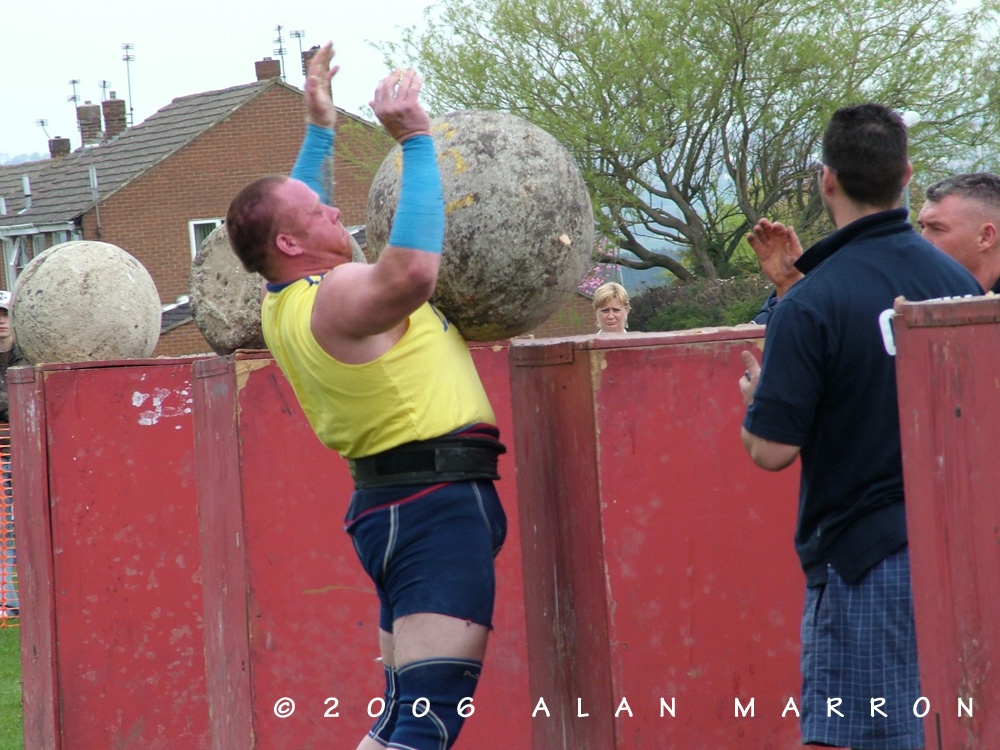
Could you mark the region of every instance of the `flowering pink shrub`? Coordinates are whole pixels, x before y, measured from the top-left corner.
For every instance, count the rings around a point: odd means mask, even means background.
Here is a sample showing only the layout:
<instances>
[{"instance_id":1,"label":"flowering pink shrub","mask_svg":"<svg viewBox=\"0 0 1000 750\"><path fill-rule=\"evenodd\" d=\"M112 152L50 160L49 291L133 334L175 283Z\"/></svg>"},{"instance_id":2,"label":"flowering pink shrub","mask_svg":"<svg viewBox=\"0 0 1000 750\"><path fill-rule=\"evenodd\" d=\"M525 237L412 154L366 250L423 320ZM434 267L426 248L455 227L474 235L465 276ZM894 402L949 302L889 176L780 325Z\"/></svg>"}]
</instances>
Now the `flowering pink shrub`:
<instances>
[{"instance_id":1,"label":"flowering pink shrub","mask_svg":"<svg viewBox=\"0 0 1000 750\"><path fill-rule=\"evenodd\" d=\"M580 283L578 287L578 292L592 299L593 295L600 286L609 281L617 281L619 276L618 266L616 264L604 263L597 263L589 270Z\"/></svg>"},{"instance_id":2,"label":"flowering pink shrub","mask_svg":"<svg viewBox=\"0 0 1000 750\"><path fill-rule=\"evenodd\" d=\"M614 263L607 263L597 262L586 274L578 287L578 291L589 298L592 298L597 289L602 285L610 281L620 281L620 270L618 265ZM601 236L595 239L594 258L610 255L617 258L618 248Z\"/></svg>"}]
</instances>

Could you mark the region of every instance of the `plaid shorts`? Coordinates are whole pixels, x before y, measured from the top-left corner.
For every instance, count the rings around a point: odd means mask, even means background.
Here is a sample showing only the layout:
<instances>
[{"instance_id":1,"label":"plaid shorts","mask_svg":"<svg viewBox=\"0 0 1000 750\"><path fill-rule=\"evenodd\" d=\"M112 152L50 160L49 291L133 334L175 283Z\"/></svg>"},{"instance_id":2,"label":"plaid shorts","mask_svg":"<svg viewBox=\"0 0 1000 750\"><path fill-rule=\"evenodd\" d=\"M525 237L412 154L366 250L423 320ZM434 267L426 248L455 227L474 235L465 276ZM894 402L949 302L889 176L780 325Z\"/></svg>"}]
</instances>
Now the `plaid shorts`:
<instances>
[{"instance_id":1,"label":"plaid shorts","mask_svg":"<svg viewBox=\"0 0 1000 750\"><path fill-rule=\"evenodd\" d=\"M847 584L830 565L826 584L807 589L802 624L802 659L803 687L801 705L802 743L866 750L915 750L924 746L923 720L914 715L914 705L920 694L908 549L904 548L876 565L856 584Z\"/></svg>"}]
</instances>

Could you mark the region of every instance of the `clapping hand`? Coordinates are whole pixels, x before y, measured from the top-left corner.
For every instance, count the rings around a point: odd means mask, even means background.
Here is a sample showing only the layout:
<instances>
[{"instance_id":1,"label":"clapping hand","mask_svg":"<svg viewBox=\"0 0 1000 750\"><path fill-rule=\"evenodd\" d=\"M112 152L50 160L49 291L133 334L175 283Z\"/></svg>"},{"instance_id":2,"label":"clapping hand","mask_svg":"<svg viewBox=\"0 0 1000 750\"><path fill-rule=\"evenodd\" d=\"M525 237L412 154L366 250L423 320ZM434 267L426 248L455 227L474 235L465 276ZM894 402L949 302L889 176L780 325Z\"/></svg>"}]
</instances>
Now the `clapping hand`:
<instances>
[{"instance_id":1,"label":"clapping hand","mask_svg":"<svg viewBox=\"0 0 1000 750\"><path fill-rule=\"evenodd\" d=\"M748 351L741 351L741 358L746 369L739 381L739 387L744 403L748 406L752 404L754 399L754 393L760 376L761 368L759 363L754 355Z\"/></svg>"},{"instance_id":2,"label":"clapping hand","mask_svg":"<svg viewBox=\"0 0 1000 750\"><path fill-rule=\"evenodd\" d=\"M776 286L778 299L804 275L793 264L802 255L803 250L793 228L778 222L771 223L767 218L761 218L746 237L758 258L763 272Z\"/></svg>"}]
</instances>

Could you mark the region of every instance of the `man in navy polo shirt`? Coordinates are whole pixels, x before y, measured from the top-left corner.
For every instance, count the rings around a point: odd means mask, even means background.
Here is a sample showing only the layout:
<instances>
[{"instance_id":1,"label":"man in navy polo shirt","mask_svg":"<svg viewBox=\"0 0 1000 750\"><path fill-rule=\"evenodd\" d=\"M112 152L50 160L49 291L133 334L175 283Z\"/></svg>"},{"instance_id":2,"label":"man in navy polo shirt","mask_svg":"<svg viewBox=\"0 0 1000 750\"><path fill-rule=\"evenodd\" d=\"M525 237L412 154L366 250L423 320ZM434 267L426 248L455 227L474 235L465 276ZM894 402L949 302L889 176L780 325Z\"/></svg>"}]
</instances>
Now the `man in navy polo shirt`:
<instances>
[{"instance_id":1,"label":"man in navy polo shirt","mask_svg":"<svg viewBox=\"0 0 1000 750\"><path fill-rule=\"evenodd\" d=\"M906 127L897 113L876 103L839 108L823 135L823 163L818 176L822 199L837 231L807 250L794 265L805 276L792 285L770 316L762 365L748 352L742 354L747 370L739 386L748 406L741 437L753 461L766 470L781 471L801 455L801 483L795 544L806 578L807 590L802 626L803 691L801 701L802 743L870 750L915 750L923 747L922 721L912 713L919 689L905 517L895 365L883 333L884 314L899 295L909 300L980 294L979 285L966 269L917 234L898 205L912 170L908 160Z\"/></svg>"}]
</instances>

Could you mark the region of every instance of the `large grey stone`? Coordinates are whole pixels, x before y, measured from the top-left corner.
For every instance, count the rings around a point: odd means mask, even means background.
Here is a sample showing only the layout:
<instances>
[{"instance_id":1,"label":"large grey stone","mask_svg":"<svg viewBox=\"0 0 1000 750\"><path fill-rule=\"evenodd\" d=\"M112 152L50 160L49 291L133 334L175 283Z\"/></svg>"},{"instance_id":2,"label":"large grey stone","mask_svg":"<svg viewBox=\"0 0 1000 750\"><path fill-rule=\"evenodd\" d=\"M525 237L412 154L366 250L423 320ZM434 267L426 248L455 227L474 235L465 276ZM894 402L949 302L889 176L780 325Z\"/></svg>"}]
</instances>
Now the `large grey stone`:
<instances>
[{"instance_id":1,"label":"large grey stone","mask_svg":"<svg viewBox=\"0 0 1000 750\"><path fill-rule=\"evenodd\" d=\"M591 265L594 231L591 200L579 169L567 149L547 132L521 118L503 112L472 110L453 112L431 122L445 200L446 224L442 265L432 301L455 323L467 339L482 341L499 340L526 333L544 322L570 297ZM386 247L398 201L402 170L401 151L398 145L385 159L375 177L368 197L366 230L369 254L374 258Z\"/></svg>"},{"instance_id":2,"label":"large grey stone","mask_svg":"<svg viewBox=\"0 0 1000 750\"><path fill-rule=\"evenodd\" d=\"M217 228L202 242L193 259L189 279L190 303L195 324L216 354L230 354L238 349L265 349L261 326L260 308L263 279L259 274L247 272L231 248L224 224Z\"/></svg>"},{"instance_id":3,"label":"large grey stone","mask_svg":"<svg viewBox=\"0 0 1000 750\"><path fill-rule=\"evenodd\" d=\"M151 357L159 337L161 313L160 301L154 282L145 267L129 253L112 244L94 241L71 241L51 247L32 260L19 275L14 291L11 318L16 339L27 360L34 364L45 362L70 362Z\"/></svg>"}]
</instances>

